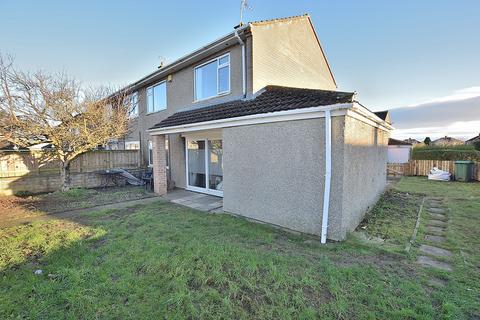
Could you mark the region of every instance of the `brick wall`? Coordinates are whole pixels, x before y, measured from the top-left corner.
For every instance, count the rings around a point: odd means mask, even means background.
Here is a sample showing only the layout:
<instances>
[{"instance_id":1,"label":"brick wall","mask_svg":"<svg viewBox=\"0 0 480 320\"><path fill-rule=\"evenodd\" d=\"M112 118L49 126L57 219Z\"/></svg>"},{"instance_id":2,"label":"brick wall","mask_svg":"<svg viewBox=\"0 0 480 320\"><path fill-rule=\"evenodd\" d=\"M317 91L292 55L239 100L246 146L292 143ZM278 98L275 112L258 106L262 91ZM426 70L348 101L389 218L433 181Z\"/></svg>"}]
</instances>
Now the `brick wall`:
<instances>
[{"instance_id":1,"label":"brick wall","mask_svg":"<svg viewBox=\"0 0 480 320\"><path fill-rule=\"evenodd\" d=\"M163 195L167 193L167 185L166 162L165 137L164 135L152 135L153 153L153 168L154 186L154 190L156 194Z\"/></svg>"}]
</instances>

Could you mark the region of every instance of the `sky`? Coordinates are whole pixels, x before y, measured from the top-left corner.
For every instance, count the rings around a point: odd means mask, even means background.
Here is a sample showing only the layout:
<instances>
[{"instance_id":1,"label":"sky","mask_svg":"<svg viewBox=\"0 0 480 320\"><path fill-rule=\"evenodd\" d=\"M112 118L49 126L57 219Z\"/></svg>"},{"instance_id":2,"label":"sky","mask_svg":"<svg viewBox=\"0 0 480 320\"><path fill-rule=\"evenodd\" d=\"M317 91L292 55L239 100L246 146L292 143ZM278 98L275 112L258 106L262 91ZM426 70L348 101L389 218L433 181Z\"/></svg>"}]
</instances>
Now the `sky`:
<instances>
[{"instance_id":1,"label":"sky","mask_svg":"<svg viewBox=\"0 0 480 320\"><path fill-rule=\"evenodd\" d=\"M244 21L253 21L309 13L335 76L339 90L357 92L359 101L373 110L391 109L395 128L393 136L399 138L413 137L422 139L427 135L433 138L448 135L467 138L480 133L480 0L404 0L400 1L370 0L284 0L250 0ZM14 55L17 68L31 71L40 69L49 72L65 71L87 85L126 85L155 70L161 60L172 61L231 31L239 22L240 0L167 1L141 0L85 0L79 1L29 0L0 0L0 53Z\"/></svg>"}]
</instances>

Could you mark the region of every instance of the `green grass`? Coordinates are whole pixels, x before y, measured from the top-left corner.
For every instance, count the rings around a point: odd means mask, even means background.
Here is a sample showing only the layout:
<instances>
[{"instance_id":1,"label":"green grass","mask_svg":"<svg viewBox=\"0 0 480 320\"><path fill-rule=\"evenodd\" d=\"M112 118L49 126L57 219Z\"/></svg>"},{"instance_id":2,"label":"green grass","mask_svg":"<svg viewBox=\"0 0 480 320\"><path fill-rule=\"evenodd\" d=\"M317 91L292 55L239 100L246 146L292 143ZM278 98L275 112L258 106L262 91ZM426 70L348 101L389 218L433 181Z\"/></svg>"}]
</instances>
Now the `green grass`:
<instances>
[{"instance_id":1,"label":"green grass","mask_svg":"<svg viewBox=\"0 0 480 320\"><path fill-rule=\"evenodd\" d=\"M389 190L383 195L372 210L366 216L360 225L360 229L364 230L368 235L380 238L384 240L385 244L400 250L404 249L406 244L410 241L416 222L420 205L423 199L423 195L403 192L399 192L395 190Z\"/></svg>"},{"instance_id":2,"label":"green grass","mask_svg":"<svg viewBox=\"0 0 480 320\"><path fill-rule=\"evenodd\" d=\"M93 189L79 188L74 188L66 192L57 191L52 193L33 196L25 200L34 204L39 209L51 213L83 208L88 208L101 205L144 198L152 196L152 194L146 191L143 187L126 186L124 187L113 187Z\"/></svg>"},{"instance_id":3,"label":"green grass","mask_svg":"<svg viewBox=\"0 0 480 320\"><path fill-rule=\"evenodd\" d=\"M0 255L0 318L71 319L145 319L222 318L249 319L254 318L279 319L466 319L478 317L478 244L478 185L453 183L443 185L413 178L401 180L394 192L382 200L365 223L380 235L393 239L391 245L402 244L405 234L411 234L411 230L401 233L402 226L410 229L411 219L405 219L400 212L412 211L418 200L417 194L405 199L407 193L424 193L446 196L448 205L456 204L449 245L455 255L455 273L435 275L449 280L444 288L433 288L425 284L433 272L419 267L413 262L415 253L409 255L387 250L382 246L362 242L353 237L344 242L321 246L316 239L283 232L267 226L226 215L211 215L160 201L144 206L114 210L97 211L79 216L72 221L52 220L35 222L30 225L0 229L1 249L8 248L8 253ZM42 275L33 275L35 269L45 270ZM406 207L399 198L409 202Z\"/></svg>"}]
</instances>

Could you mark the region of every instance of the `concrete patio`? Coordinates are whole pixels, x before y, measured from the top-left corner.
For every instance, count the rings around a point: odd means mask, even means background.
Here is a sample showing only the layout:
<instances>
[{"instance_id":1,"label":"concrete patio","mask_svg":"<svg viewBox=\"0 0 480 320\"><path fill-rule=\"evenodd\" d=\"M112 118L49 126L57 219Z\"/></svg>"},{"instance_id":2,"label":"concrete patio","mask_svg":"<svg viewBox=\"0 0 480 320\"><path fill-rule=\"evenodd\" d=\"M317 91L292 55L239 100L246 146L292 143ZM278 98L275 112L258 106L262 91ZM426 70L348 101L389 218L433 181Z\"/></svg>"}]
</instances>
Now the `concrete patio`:
<instances>
[{"instance_id":1,"label":"concrete patio","mask_svg":"<svg viewBox=\"0 0 480 320\"><path fill-rule=\"evenodd\" d=\"M223 199L220 197L189 191L182 189L175 189L170 191L163 197L173 203L179 204L185 206L202 211L209 212L221 212L223 209Z\"/></svg>"}]
</instances>

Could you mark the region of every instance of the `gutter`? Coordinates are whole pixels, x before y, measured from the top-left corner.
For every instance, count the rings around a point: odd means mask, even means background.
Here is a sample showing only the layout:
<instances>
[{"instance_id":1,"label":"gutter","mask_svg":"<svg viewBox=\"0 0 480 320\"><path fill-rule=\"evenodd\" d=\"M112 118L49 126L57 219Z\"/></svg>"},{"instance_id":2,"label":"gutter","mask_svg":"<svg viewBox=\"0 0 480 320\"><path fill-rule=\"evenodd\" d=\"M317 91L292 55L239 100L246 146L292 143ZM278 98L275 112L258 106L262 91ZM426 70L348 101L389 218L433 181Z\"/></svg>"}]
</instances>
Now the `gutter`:
<instances>
[{"instance_id":1,"label":"gutter","mask_svg":"<svg viewBox=\"0 0 480 320\"><path fill-rule=\"evenodd\" d=\"M242 50L242 80L243 98L246 98L246 65L245 58L246 60L245 47L245 43L241 38L238 33L238 29L236 29L234 34L241 46Z\"/></svg>"}]
</instances>

